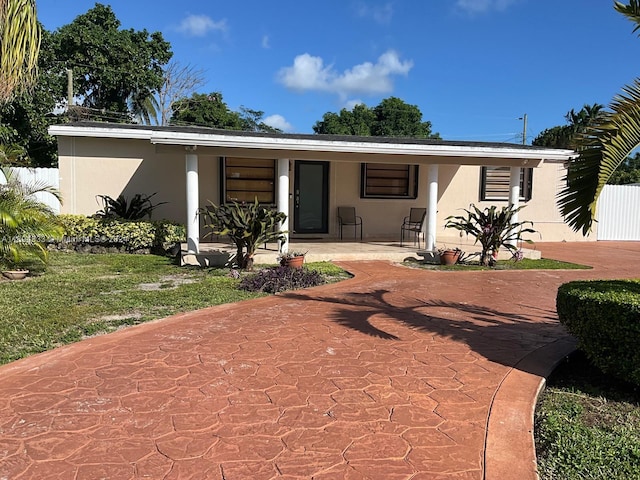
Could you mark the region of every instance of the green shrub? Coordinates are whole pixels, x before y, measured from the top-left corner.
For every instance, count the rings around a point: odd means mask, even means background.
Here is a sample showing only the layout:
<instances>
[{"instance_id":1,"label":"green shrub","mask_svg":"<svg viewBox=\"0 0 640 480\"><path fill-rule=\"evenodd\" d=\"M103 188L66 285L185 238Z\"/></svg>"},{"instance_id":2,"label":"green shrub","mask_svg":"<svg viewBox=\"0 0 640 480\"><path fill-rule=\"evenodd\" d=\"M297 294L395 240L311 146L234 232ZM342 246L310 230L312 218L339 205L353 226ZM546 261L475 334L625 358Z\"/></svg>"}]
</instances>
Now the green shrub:
<instances>
[{"instance_id":1,"label":"green shrub","mask_svg":"<svg viewBox=\"0 0 640 480\"><path fill-rule=\"evenodd\" d=\"M125 251L131 252L146 249L158 249L167 250L175 244L184 241L186 236L185 227L165 220L159 221L128 221L119 219L87 217L80 215L59 215L58 218L65 230L65 234L62 243L69 245L83 244L109 246L122 246Z\"/></svg>"},{"instance_id":2,"label":"green shrub","mask_svg":"<svg viewBox=\"0 0 640 480\"><path fill-rule=\"evenodd\" d=\"M556 303L559 319L569 332L577 337L579 346L596 366L612 376L640 385L640 310L640 280L601 280L599 281L577 281L561 285L558 291Z\"/></svg>"}]
</instances>

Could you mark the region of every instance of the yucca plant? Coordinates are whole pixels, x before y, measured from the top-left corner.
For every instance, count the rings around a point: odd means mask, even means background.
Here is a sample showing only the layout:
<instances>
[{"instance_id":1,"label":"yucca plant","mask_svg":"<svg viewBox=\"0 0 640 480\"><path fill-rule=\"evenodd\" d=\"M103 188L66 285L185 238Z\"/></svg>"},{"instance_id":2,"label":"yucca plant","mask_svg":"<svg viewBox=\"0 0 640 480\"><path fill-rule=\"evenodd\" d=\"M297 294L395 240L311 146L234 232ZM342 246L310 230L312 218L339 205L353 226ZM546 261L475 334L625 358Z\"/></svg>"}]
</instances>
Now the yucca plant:
<instances>
[{"instance_id":1,"label":"yucca plant","mask_svg":"<svg viewBox=\"0 0 640 480\"><path fill-rule=\"evenodd\" d=\"M533 223L529 221L517 222L512 222L514 215L521 210L523 206L516 208L510 206L499 209L495 206L488 207L482 210L471 203L470 210L464 209L466 216L450 216L446 218L445 228L452 228L476 238L474 243L480 243L482 247L480 259L480 264L484 266L495 266L499 250L503 247L515 253L519 248L515 245L519 242L533 243L530 239L525 239L521 236L526 233L538 233L532 227Z\"/></svg>"},{"instance_id":2,"label":"yucca plant","mask_svg":"<svg viewBox=\"0 0 640 480\"><path fill-rule=\"evenodd\" d=\"M272 241L278 241L282 242L286 240L285 232L280 230L280 223L286 219L286 214L260 205L256 197L254 203L240 204L235 202L219 205L209 202L210 206L200 209L199 214L203 216L205 226L211 229L210 234L229 236L236 246L237 250L234 260L238 268L251 270L253 266L253 258L257 249L260 244Z\"/></svg>"},{"instance_id":3,"label":"yucca plant","mask_svg":"<svg viewBox=\"0 0 640 480\"><path fill-rule=\"evenodd\" d=\"M63 229L57 221L55 214L49 206L36 199L35 194L41 192L46 192L61 200L58 190L41 182L23 182L19 180L13 170L6 167L0 167L0 265L4 268L16 268L26 257L34 256L46 264L48 257L45 242L52 239L60 239L63 234Z\"/></svg>"}]
</instances>

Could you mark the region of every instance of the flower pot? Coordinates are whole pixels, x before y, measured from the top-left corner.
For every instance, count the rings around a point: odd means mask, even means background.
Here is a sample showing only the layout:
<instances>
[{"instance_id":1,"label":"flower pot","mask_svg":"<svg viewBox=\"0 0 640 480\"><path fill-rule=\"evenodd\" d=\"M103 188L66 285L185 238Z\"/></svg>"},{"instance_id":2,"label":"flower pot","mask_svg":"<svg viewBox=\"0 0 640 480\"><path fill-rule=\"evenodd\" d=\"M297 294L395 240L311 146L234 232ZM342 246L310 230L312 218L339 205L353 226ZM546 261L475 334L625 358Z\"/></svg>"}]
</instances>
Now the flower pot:
<instances>
[{"instance_id":1,"label":"flower pot","mask_svg":"<svg viewBox=\"0 0 640 480\"><path fill-rule=\"evenodd\" d=\"M300 269L302 268L304 261L304 256L297 256L293 257L284 259L281 260L281 265L293 268Z\"/></svg>"},{"instance_id":2,"label":"flower pot","mask_svg":"<svg viewBox=\"0 0 640 480\"><path fill-rule=\"evenodd\" d=\"M440 255L440 260L441 264L446 265L452 265L456 264L460 256L460 251L454 250L444 250Z\"/></svg>"},{"instance_id":3,"label":"flower pot","mask_svg":"<svg viewBox=\"0 0 640 480\"><path fill-rule=\"evenodd\" d=\"M9 270L7 271L2 271L2 275L10 280L20 280L25 279L29 272L29 270Z\"/></svg>"}]
</instances>

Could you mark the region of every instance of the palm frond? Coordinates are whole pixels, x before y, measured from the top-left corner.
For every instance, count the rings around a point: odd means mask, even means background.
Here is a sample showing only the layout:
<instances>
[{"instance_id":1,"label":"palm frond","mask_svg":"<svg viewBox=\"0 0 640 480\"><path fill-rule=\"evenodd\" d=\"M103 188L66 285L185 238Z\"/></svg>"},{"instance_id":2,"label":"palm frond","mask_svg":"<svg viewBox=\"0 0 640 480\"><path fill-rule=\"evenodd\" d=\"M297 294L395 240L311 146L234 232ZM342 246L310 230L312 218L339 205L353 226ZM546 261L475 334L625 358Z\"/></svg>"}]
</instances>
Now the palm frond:
<instances>
[{"instance_id":1,"label":"palm frond","mask_svg":"<svg viewBox=\"0 0 640 480\"><path fill-rule=\"evenodd\" d=\"M567 223L576 231L582 230L584 236L591 231L596 213L597 201L602 190L617 168L624 162L627 157L640 143L640 80L636 79L632 85L623 87L623 93L615 97L611 103L610 110L606 112L581 134L575 139L579 156L570 163L566 177L567 185L558 195L558 206Z\"/></svg>"},{"instance_id":2,"label":"palm frond","mask_svg":"<svg viewBox=\"0 0 640 480\"><path fill-rule=\"evenodd\" d=\"M629 4L626 4L616 1L614 5L615 10L624 15L631 21L635 23L636 25L633 30L633 32L640 30L640 2L637 0L629 0Z\"/></svg>"}]
</instances>

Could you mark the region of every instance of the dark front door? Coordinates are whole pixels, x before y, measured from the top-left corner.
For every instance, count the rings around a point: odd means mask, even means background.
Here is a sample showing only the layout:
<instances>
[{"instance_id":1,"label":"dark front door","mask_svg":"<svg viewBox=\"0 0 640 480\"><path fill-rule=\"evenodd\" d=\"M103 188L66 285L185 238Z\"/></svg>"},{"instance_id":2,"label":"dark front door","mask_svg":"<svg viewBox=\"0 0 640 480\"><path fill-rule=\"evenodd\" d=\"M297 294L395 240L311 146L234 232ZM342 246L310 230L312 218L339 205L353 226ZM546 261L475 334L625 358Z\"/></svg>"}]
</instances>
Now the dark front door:
<instances>
[{"instance_id":1,"label":"dark front door","mask_svg":"<svg viewBox=\"0 0 640 480\"><path fill-rule=\"evenodd\" d=\"M329 163L314 161L295 161L294 196L294 232L299 234L306 233L328 233L328 179Z\"/></svg>"}]
</instances>

